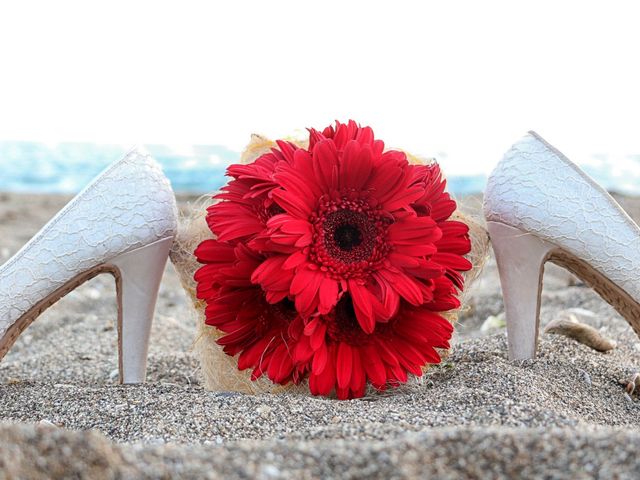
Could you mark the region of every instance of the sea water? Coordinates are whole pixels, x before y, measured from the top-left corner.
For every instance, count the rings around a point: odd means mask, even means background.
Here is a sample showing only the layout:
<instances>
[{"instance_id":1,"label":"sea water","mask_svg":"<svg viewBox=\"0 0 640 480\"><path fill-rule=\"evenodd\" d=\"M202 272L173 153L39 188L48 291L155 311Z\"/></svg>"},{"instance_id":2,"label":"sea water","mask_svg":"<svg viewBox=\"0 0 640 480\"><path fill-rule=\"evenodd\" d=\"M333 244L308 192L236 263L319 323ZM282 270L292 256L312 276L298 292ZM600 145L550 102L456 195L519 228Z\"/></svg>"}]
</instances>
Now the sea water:
<instances>
[{"instance_id":1,"label":"sea water","mask_svg":"<svg viewBox=\"0 0 640 480\"><path fill-rule=\"evenodd\" d=\"M0 191L43 193L74 193L80 190L108 165L127 151L127 147L118 145L99 145L91 143L68 143L48 144L33 142L0 141ZM217 145L200 145L178 148L162 145L146 145L147 149L162 165L176 192L197 194L217 191L228 179L225 175L226 166L239 160L239 152ZM630 194L640 194L640 155L630 155L623 158L611 158L606 155L594 155L581 165L589 175L609 190ZM457 196L483 192L487 175L476 174L472 175L448 175L448 190ZM446 165L442 165L446 175Z\"/></svg>"}]
</instances>

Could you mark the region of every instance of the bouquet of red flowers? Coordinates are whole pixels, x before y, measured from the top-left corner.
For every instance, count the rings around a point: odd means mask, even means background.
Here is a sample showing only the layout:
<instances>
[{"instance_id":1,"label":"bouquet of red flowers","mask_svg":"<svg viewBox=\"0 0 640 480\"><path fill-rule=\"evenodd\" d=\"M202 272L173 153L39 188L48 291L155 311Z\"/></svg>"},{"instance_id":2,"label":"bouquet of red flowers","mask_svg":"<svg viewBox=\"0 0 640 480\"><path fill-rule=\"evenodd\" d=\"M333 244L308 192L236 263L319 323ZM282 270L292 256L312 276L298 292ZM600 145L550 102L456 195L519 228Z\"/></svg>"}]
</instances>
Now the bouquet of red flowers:
<instances>
[{"instance_id":1,"label":"bouquet of red flowers","mask_svg":"<svg viewBox=\"0 0 640 480\"><path fill-rule=\"evenodd\" d=\"M379 390L400 385L412 375L420 376L427 365L440 362L439 349L448 349L453 327L440 313L458 308L464 283L462 274L473 267L465 256L472 249L467 224L451 218L457 204L445 190L446 183L437 164L413 164L402 150L385 150L384 142L375 138L372 129L351 121L319 130L309 129L308 145L281 140L251 163L230 166L227 173L233 179L213 198L217 201L208 208L206 221L214 237L201 241L194 254L202 265L195 274L197 298L206 303L204 314L206 324L222 332L217 341L227 355L236 358L239 370L250 369L252 381L266 375L274 384L300 383L307 380L313 395L335 395L341 399L363 397L368 383Z\"/></svg>"}]
</instances>

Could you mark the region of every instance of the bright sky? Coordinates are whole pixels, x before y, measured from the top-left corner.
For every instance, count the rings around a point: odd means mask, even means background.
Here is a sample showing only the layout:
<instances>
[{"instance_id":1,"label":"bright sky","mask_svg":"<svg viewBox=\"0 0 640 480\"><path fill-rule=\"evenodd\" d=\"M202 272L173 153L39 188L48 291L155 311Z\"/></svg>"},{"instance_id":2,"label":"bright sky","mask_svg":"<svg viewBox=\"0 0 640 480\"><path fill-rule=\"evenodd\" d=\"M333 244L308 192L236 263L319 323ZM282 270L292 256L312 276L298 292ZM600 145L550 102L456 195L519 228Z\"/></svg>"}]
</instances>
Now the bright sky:
<instances>
[{"instance_id":1,"label":"bright sky","mask_svg":"<svg viewBox=\"0 0 640 480\"><path fill-rule=\"evenodd\" d=\"M535 129L571 157L594 153L627 154L640 152L640 2L634 1L419 1L199 1L32 1L1 2L0 11L0 140L85 141L117 143L222 144L239 150L253 131L279 137L308 126L322 127L336 119L353 119L371 126L387 144L429 156L447 152L442 166L455 174L487 171L506 149L527 130Z\"/></svg>"}]
</instances>

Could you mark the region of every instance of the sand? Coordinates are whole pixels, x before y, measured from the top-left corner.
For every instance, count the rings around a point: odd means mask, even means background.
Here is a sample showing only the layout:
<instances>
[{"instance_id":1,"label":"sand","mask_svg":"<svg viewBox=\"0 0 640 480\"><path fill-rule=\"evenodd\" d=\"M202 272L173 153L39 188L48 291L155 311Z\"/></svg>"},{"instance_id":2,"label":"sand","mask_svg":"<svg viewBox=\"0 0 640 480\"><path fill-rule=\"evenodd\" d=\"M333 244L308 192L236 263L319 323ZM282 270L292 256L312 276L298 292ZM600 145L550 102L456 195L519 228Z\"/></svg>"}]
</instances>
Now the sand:
<instances>
[{"instance_id":1,"label":"sand","mask_svg":"<svg viewBox=\"0 0 640 480\"><path fill-rule=\"evenodd\" d=\"M506 357L506 336L503 328L484 331L480 328L488 316L499 314L503 308L493 259L469 293L468 306L458 326L451 356L421 379L398 391L345 402L297 394L249 396L232 392L207 392L201 386L198 363L191 349L196 325L173 267L168 266L161 290L150 346L148 384L137 386L117 386L115 288L111 276L100 276L65 297L41 316L22 336L0 364L0 478L46 477L125 478L412 478L429 474L447 477L505 478L541 476L551 478L640 478L640 460L636 454L640 440L640 397L627 394L621 382L640 369L640 341L623 319L587 287L559 268L547 267L541 319L543 326L565 309L579 307L596 314L584 320L618 343L616 349L604 354L559 335L541 335L539 356L535 361L509 362ZM67 197L0 194L0 263L4 262L66 202ZM633 217L640 217L640 199L619 198ZM478 199L471 199L469 209L477 212Z\"/></svg>"}]
</instances>

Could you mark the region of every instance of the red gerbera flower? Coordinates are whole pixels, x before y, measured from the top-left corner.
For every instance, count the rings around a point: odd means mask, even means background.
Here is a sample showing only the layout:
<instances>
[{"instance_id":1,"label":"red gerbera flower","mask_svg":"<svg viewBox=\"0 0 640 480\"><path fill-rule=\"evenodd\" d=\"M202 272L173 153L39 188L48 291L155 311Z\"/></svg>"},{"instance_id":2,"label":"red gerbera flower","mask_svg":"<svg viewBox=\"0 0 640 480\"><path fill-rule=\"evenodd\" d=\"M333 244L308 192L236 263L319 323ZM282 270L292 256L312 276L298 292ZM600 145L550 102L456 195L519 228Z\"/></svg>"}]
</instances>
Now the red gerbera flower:
<instances>
[{"instance_id":1,"label":"red gerbera flower","mask_svg":"<svg viewBox=\"0 0 640 480\"><path fill-rule=\"evenodd\" d=\"M424 183L437 177L419 174L408 162L404 152L391 150L384 152L384 142L375 139L370 127L360 128L352 121L347 124L339 124L322 132L310 130L309 150L294 149L291 161L277 163L273 179L279 188L271 188L269 195L285 212L268 218L265 229L249 244L267 256L251 278L270 294L269 302L278 302L284 298L285 292L274 293L275 286L281 287L283 280L290 282L288 294L294 298L296 309L306 318L315 313L328 314L346 292L350 294L358 323L366 333L374 332L376 321L386 321L397 312L401 298L415 306L434 301L435 280L447 273L447 267L431 259L438 251L437 243L443 238L443 231L429 213L419 214L411 207L433 189L433 185Z\"/></svg>"},{"instance_id":2,"label":"red gerbera flower","mask_svg":"<svg viewBox=\"0 0 640 480\"><path fill-rule=\"evenodd\" d=\"M238 355L238 369L252 368L254 380L265 374L275 383L297 383L308 376L311 393L321 396L335 391L338 398L362 397L368 381L378 390L406 382L409 374L421 375L424 365L441 361L435 348L448 348L453 326L436 312L459 307L458 293L463 287L462 273L472 266L463 256L471 250L467 225L449 219L457 206L447 193L438 165L410 165L404 153L392 150L384 152L384 142L374 139L373 131L352 121L322 130L310 130L308 149L278 140L278 146L249 165L232 165L227 172L233 179L215 198L222 201L209 208L207 220L217 240L205 240L195 252L200 262L206 264L196 272L197 296L207 302L205 321L225 334L217 341L228 355Z\"/></svg>"},{"instance_id":3,"label":"red gerbera flower","mask_svg":"<svg viewBox=\"0 0 640 480\"><path fill-rule=\"evenodd\" d=\"M294 366L291 352L292 342L289 333L290 324L298 317L292 302L285 300L276 304L269 304L259 286L251 284L250 279L252 273L262 260L260 256L240 243L234 246L214 240L206 240L200 244L195 253L199 261L206 264L195 273L197 284L197 297L206 301L205 323L215 327L226 334L216 341L229 356L238 355L238 369L253 368L252 381L265 374L275 383L285 384L291 381L298 383L301 379L302 369Z\"/></svg>"},{"instance_id":4,"label":"red gerbera flower","mask_svg":"<svg viewBox=\"0 0 640 480\"><path fill-rule=\"evenodd\" d=\"M469 271L472 267L471 262L463 256L471 251L471 245L468 226L462 222L449 220L457 207L456 203L446 191L446 180L442 179L441 169L436 163L429 165L413 165L414 183L426 186L422 196L415 201L411 206L418 216L430 216L437 224L443 235L435 244L437 252L430 256L430 260L442 266L446 275L433 280L434 284L434 299L429 303L434 311L444 311L459 307L460 303L457 297L458 289L463 290L464 280L460 272Z\"/></svg>"},{"instance_id":5,"label":"red gerbera flower","mask_svg":"<svg viewBox=\"0 0 640 480\"><path fill-rule=\"evenodd\" d=\"M394 387L406 382L409 374L421 376L423 367L428 363L440 363L440 357L435 348L448 348L453 326L439 315L424 308L414 307L403 302L397 314L386 323L377 323L373 332L368 334L363 331L356 318L351 299L345 295L338 303L335 309L327 315L314 316L305 326L299 317L292 325L292 336L297 338L294 354L296 363L308 364L310 391L315 395L329 395L334 389L339 399L363 397L367 381L380 391L389 386Z\"/></svg>"},{"instance_id":6,"label":"red gerbera flower","mask_svg":"<svg viewBox=\"0 0 640 480\"><path fill-rule=\"evenodd\" d=\"M251 238L265 229L267 220L274 215L285 211L273 201L270 195L271 190L280 186L273 180L275 166L280 162L290 163L293 159L293 152L299 147L289 142L277 141L278 149L274 148L271 152L261 156L252 163L247 165L237 164L231 165L227 170L227 175L233 178L214 199L221 201L208 208L207 222L212 232L222 241L239 241Z\"/></svg>"}]
</instances>

